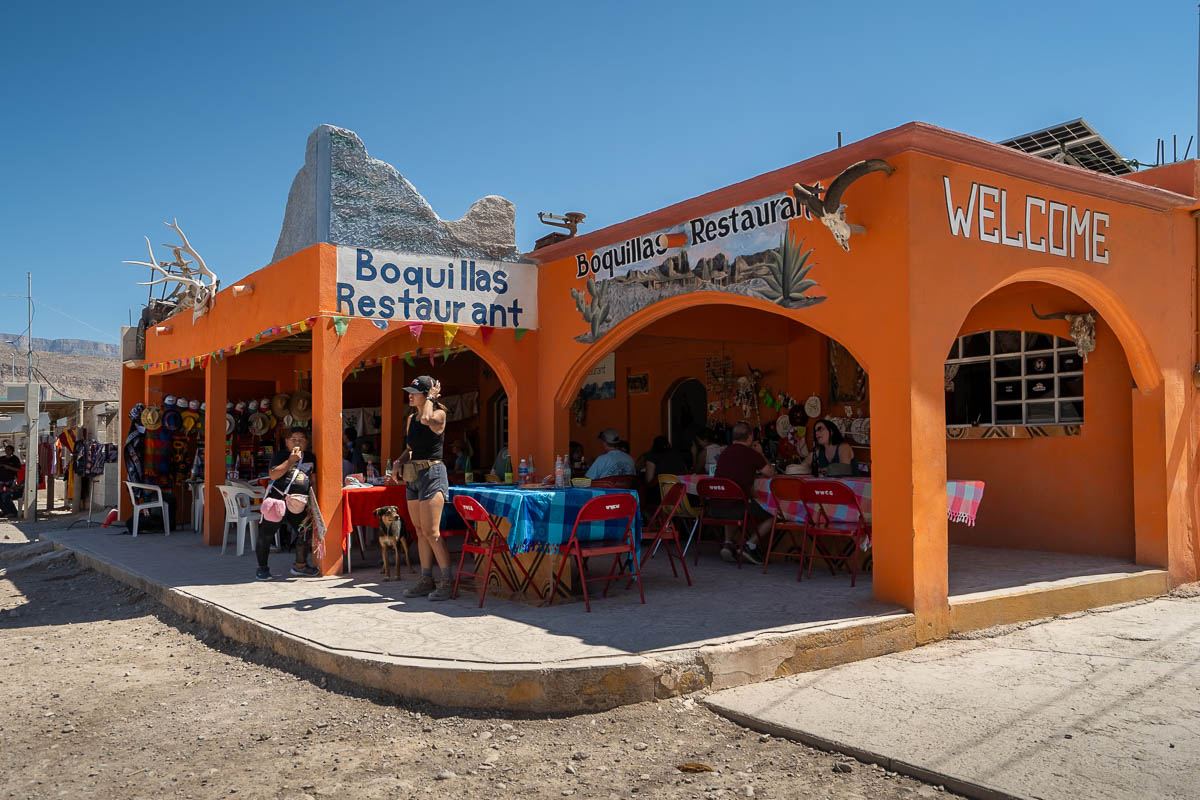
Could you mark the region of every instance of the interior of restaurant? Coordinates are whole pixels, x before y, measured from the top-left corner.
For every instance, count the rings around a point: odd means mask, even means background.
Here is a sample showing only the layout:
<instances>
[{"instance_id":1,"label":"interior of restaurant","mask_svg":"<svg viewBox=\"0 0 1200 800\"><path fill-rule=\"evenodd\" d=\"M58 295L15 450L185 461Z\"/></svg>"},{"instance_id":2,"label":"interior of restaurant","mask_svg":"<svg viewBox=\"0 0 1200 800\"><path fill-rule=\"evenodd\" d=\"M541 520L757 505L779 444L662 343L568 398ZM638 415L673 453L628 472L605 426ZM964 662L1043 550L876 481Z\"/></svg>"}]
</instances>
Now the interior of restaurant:
<instances>
[{"instance_id":1,"label":"interior of restaurant","mask_svg":"<svg viewBox=\"0 0 1200 800\"><path fill-rule=\"evenodd\" d=\"M870 473L869 387L866 374L843 347L814 329L781 316L732 305L708 304L680 310L647 326L617 347L611 355L611 384L604 365L587 380L571 412L570 440L580 443L589 462L603 452L599 431L612 427L623 435L635 460L651 448L655 436L666 435L673 446L690 460L694 434L700 426L712 430L722 444L728 427L741 419L751 422L767 445L765 450L781 468L796 462L779 433L796 428L791 438L805 437L811 447L811 426L818 418L829 418L843 430L864 476ZM817 414L803 414L804 406Z\"/></svg>"}]
</instances>

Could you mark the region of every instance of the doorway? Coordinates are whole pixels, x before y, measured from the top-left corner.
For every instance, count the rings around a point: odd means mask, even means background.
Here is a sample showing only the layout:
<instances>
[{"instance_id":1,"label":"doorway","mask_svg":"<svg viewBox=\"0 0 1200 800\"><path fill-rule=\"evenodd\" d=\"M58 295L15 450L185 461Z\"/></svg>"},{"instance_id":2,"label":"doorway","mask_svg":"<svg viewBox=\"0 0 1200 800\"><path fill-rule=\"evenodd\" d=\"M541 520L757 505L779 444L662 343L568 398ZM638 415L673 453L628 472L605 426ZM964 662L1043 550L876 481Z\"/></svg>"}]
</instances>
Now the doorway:
<instances>
[{"instance_id":1,"label":"doorway","mask_svg":"<svg viewBox=\"0 0 1200 800\"><path fill-rule=\"evenodd\" d=\"M700 380L689 378L680 382L668 396L668 437L673 448L682 453L689 452L695 435L705 428L707 417L707 389Z\"/></svg>"}]
</instances>

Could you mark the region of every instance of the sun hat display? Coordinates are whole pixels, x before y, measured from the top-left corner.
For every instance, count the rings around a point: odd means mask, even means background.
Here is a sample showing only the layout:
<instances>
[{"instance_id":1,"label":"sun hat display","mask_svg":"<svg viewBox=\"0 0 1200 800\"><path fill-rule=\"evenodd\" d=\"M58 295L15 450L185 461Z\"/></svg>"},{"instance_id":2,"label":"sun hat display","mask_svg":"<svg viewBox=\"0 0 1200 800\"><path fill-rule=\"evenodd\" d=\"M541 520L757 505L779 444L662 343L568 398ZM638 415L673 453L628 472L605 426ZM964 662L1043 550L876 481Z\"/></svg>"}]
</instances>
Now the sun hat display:
<instances>
[{"instance_id":1,"label":"sun hat display","mask_svg":"<svg viewBox=\"0 0 1200 800\"><path fill-rule=\"evenodd\" d=\"M253 399L248 402L248 410L252 412L257 412L259 408L258 401Z\"/></svg>"},{"instance_id":2,"label":"sun hat display","mask_svg":"<svg viewBox=\"0 0 1200 800\"><path fill-rule=\"evenodd\" d=\"M305 390L296 390L290 398L288 411L295 422L302 423L306 422L311 419L312 413L312 398L310 393Z\"/></svg>"},{"instance_id":3,"label":"sun hat display","mask_svg":"<svg viewBox=\"0 0 1200 800\"><path fill-rule=\"evenodd\" d=\"M788 413L783 413L778 418L775 425L776 430L780 437L785 439L793 432L794 427Z\"/></svg>"},{"instance_id":4,"label":"sun hat display","mask_svg":"<svg viewBox=\"0 0 1200 800\"><path fill-rule=\"evenodd\" d=\"M191 400L188 404L189 410L194 411L198 411L201 407L200 401L196 400Z\"/></svg>"},{"instance_id":5,"label":"sun hat display","mask_svg":"<svg viewBox=\"0 0 1200 800\"><path fill-rule=\"evenodd\" d=\"M176 403L176 397L173 395L166 395L163 401L163 407L165 408L174 407Z\"/></svg>"},{"instance_id":6,"label":"sun hat display","mask_svg":"<svg viewBox=\"0 0 1200 800\"><path fill-rule=\"evenodd\" d=\"M270 406L272 414L278 419L282 419L288 414L289 394L280 392L274 395L270 400Z\"/></svg>"},{"instance_id":7,"label":"sun hat display","mask_svg":"<svg viewBox=\"0 0 1200 800\"><path fill-rule=\"evenodd\" d=\"M175 402L175 406L182 411L188 408L189 402L186 398L182 396L177 396Z\"/></svg>"},{"instance_id":8,"label":"sun hat display","mask_svg":"<svg viewBox=\"0 0 1200 800\"><path fill-rule=\"evenodd\" d=\"M167 431L172 432L176 432L182 429L183 425L182 415L175 407L171 407L164 412L163 417L163 428Z\"/></svg>"},{"instance_id":9,"label":"sun hat display","mask_svg":"<svg viewBox=\"0 0 1200 800\"><path fill-rule=\"evenodd\" d=\"M197 411L188 409L190 410L182 412L182 425L185 433L190 433L199 423L200 418Z\"/></svg>"},{"instance_id":10,"label":"sun hat display","mask_svg":"<svg viewBox=\"0 0 1200 800\"><path fill-rule=\"evenodd\" d=\"M227 436L231 435L233 433L235 422L233 415L230 412L225 415L226 419L225 432Z\"/></svg>"},{"instance_id":11,"label":"sun hat display","mask_svg":"<svg viewBox=\"0 0 1200 800\"><path fill-rule=\"evenodd\" d=\"M267 434L271 427L269 418L260 412L256 412L250 416L250 433L256 437L261 437Z\"/></svg>"},{"instance_id":12,"label":"sun hat display","mask_svg":"<svg viewBox=\"0 0 1200 800\"><path fill-rule=\"evenodd\" d=\"M812 395L804 402L804 412L811 418L816 418L820 416L822 407L820 399L816 395Z\"/></svg>"},{"instance_id":13,"label":"sun hat display","mask_svg":"<svg viewBox=\"0 0 1200 800\"><path fill-rule=\"evenodd\" d=\"M245 413L246 409L246 405L245 401L238 401L234 407L234 412L237 414L241 414Z\"/></svg>"},{"instance_id":14,"label":"sun hat display","mask_svg":"<svg viewBox=\"0 0 1200 800\"><path fill-rule=\"evenodd\" d=\"M148 430L152 431L160 429L162 425L163 408L156 406L149 406L142 411L141 418L141 423Z\"/></svg>"}]
</instances>

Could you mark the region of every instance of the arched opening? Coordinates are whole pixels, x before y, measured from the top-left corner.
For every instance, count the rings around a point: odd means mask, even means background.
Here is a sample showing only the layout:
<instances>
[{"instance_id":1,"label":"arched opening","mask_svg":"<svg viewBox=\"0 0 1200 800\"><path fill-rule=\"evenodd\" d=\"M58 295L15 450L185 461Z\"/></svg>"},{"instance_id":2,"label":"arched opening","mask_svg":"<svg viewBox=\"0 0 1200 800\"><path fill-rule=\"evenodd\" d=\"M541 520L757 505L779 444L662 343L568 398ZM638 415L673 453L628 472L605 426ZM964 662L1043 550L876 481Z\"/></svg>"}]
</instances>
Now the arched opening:
<instances>
[{"instance_id":1,"label":"arched opening","mask_svg":"<svg viewBox=\"0 0 1200 800\"><path fill-rule=\"evenodd\" d=\"M695 437L707 424L708 392L704 383L699 378L682 378L668 393L664 409L667 425L666 429L669 442L677 450L683 452L689 449Z\"/></svg>"},{"instance_id":2,"label":"arched opening","mask_svg":"<svg viewBox=\"0 0 1200 800\"><path fill-rule=\"evenodd\" d=\"M750 423L754 444L777 473L811 477L814 422L829 419L844 439L849 456L834 455L830 476L856 487L865 513L870 514L870 388L866 372L841 344L791 316L738 303L704 303L685 305L666 315L656 315L635 331L613 339L608 352L589 353L584 380L569 411L569 438L582 445L587 467L608 450L599 434L612 428L633 460L645 516L653 512L660 498L656 481L647 481L646 475L678 472L694 483L715 457L718 474L724 469L721 452L711 456L697 446L695 434L706 431L717 451L731 449L733 427L742 420ZM769 494L770 477L755 479L751 473L747 494L770 514L775 505ZM774 558L768 568L769 581L784 580L795 586L797 561ZM868 550L861 561L853 597L871 597ZM836 564L837 576L819 559L812 572L814 579L850 583L844 567ZM700 560L717 558L719 530L707 530ZM775 554L795 552L800 541L784 536ZM654 447L657 437L666 437L670 452L664 454ZM793 521L803 520L802 508L789 506ZM747 533L753 538L763 517L752 520ZM763 534L759 546L765 551L770 534ZM664 558L662 568L670 575Z\"/></svg>"},{"instance_id":3,"label":"arched opening","mask_svg":"<svg viewBox=\"0 0 1200 800\"><path fill-rule=\"evenodd\" d=\"M980 300L969 313L948 350L945 366L947 478L982 481L986 498L973 525L949 525L949 588L951 597L1084 574L1120 571L1135 559L1133 395L1137 391L1125 349L1104 315L1071 291L1036 281L1006 284ZM1085 325L1073 331L1065 319L1035 317L1034 308L1043 316L1064 312L1094 314L1094 350Z\"/></svg>"}]
</instances>

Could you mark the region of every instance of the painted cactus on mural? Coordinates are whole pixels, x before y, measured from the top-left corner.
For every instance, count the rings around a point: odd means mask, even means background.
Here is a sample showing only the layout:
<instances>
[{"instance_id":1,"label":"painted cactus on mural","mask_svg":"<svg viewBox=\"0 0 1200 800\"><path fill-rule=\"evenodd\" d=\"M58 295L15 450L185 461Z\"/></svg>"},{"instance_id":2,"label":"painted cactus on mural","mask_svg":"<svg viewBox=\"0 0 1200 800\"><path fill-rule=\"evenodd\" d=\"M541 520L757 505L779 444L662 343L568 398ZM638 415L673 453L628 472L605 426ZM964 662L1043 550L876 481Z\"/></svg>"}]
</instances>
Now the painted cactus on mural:
<instances>
[{"instance_id":1,"label":"painted cactus on mural","mask_svg":"<svg viewBox=\"0 0 1200 800\"><path fill-rule=\"evenodd\" d=\"M805 278L814 265L807 262L813 252L812 248L803 252L803 240L798 241L786 230L781 239L778 250L771 254L772 259L768 266L769 273L764 278L768 286L759 293L765 298L788 308L804 305L804 294L810 289L819 285L815 280Z\"/></svg>"},{"instance_id":2,"label":"painted cactus on mural","mask_svg":"<svg viewBox=\"0 0 1200 800\"><path fill-rule=\"evenodd\" d=\"M590 298L577 289L571 289L570 293L575 301L577 309L589 325L593 341L599 338L602 326L611 320L611 308L608 302L608 284L599 283L593 278L589 278L586 283L587 294Z\"/></svg>"}]
</instances>

